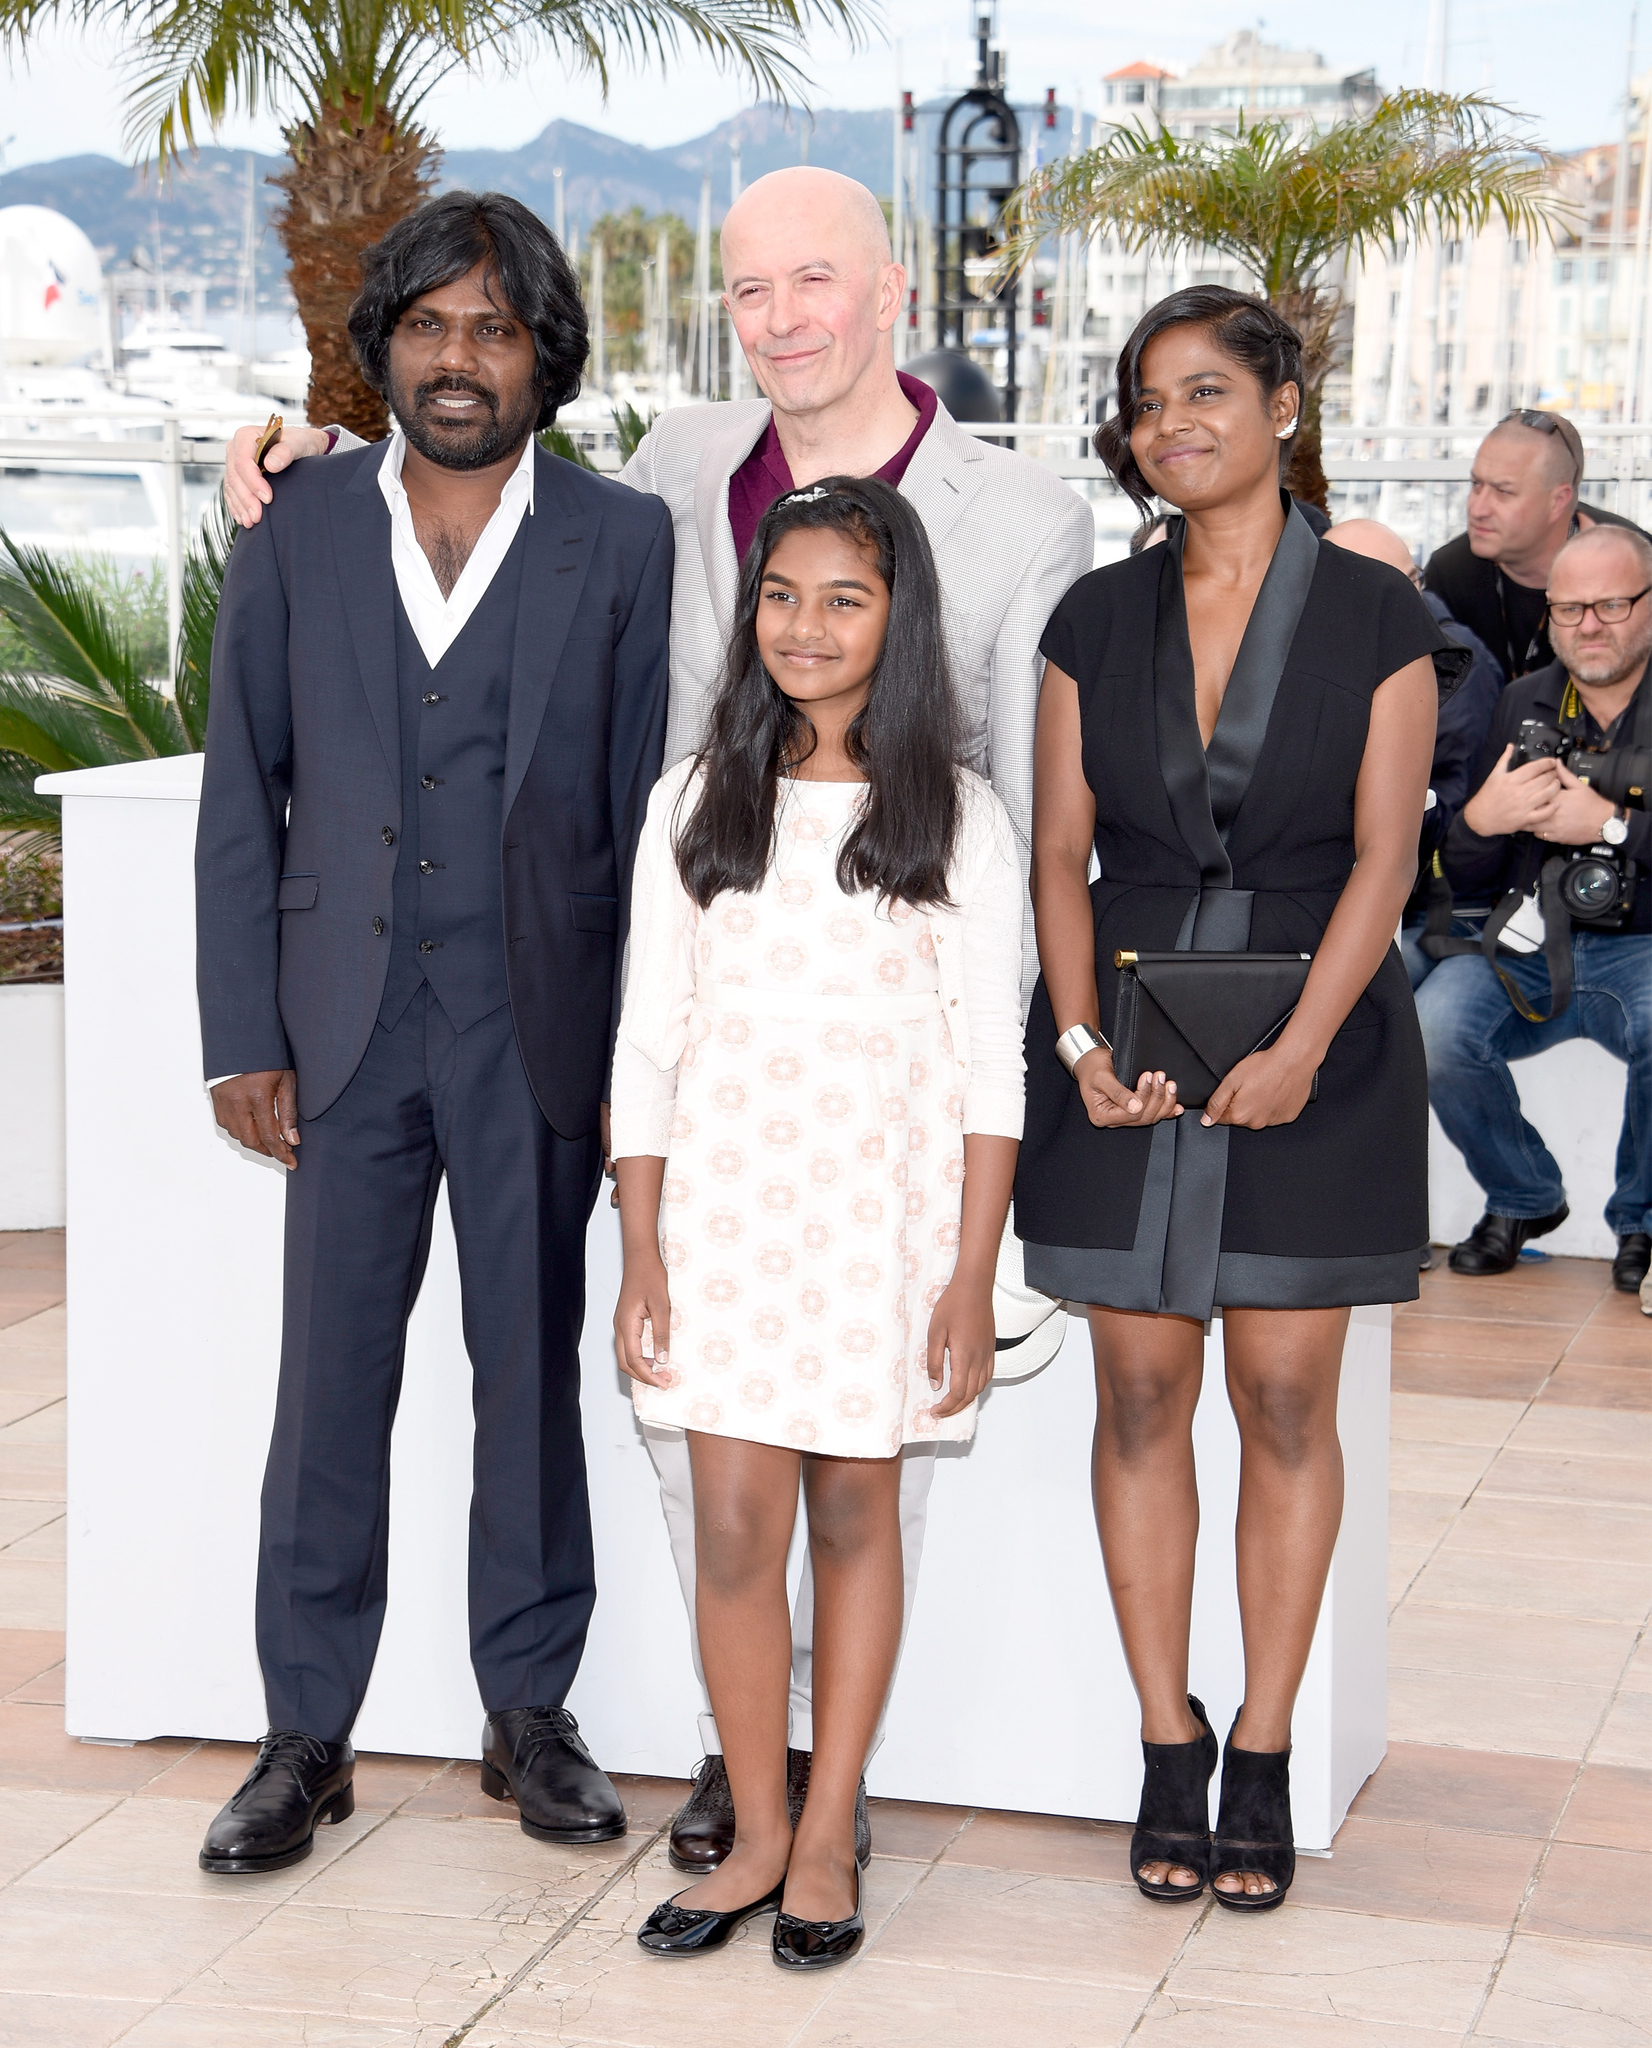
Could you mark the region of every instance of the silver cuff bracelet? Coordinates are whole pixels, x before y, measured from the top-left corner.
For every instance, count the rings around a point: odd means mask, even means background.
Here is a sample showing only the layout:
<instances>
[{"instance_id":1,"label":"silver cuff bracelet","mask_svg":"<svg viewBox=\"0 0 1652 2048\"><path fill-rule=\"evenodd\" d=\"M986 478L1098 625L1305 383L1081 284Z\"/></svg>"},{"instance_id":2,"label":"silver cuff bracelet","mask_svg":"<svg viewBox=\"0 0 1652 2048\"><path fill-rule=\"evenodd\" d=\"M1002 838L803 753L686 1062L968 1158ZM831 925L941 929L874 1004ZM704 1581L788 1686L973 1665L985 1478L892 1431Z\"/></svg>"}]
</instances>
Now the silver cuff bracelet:
<instances>
[{"instance_id":1,"label":"silver cuff bracelet","mask_svg":"<svg viewBox=\"0 0 1652 2048\"><path fill-rule=\"evenodd\" d=\"M1058 1037L1055 1047L1057 1057L1071 1076L1080 1059L1096 1049L1110 1050L1105 1039L1092 1027L1084 1022L1073 1026Z\"/></svg>"}]
</instances>

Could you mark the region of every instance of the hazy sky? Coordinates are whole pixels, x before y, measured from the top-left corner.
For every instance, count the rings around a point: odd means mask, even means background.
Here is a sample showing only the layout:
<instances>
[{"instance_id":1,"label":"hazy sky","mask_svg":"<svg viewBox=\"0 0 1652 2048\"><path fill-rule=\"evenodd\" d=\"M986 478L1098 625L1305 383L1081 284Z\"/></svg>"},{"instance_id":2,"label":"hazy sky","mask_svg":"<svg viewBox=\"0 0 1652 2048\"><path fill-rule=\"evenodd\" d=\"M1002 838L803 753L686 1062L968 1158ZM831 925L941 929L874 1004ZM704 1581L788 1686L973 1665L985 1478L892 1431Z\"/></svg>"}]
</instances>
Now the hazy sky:
<instances>
[{"instance_id":1,"label":"hazy sky","mask_svg":"<svg viewBox=\"0 0 1652 2048\"><path fill-rule=\"evenodd\" d=\"M1547 144L1562 149L1611 138L1620 129L1630 8L1627 0L1452 0L1448 85L1488 91L1529 113ZM451 76L427 101L426 117L449 145L514 147L559 116L657 146L688 139L740 108L746 96L707 65L688 62L670 77L620 74L606 106L595 87L540 59L509 77ZM1235 26L1259 21L1227 0L1165 0L1146 35L1129 24L1139 12L1107 0L1001 0L1001 37L1010 54L1010 89L1017 100L1040 98L1049 85L1094 111L1103 73L1142 56L1179 70ZM49 29L37 40L31 64L13 66L0 105L0 138L10 165L79 153L119 151L123 98L118 46ZM974 70L971 0L884 0L885 38L859 54L823 37L812 52L816 105L863 107L892 104L898 81L922 97L969 82ZM1375 66L1382 84L1421 83L1429 0L1385 0L1383 5L1275 0L1261 19L1268 41L1317 49L1336 68ZM279 150L277 120L229 124L219 141ZM1652 6L1642 10L1642 70L1652 68Z\"/></svg>"}]
</instances>

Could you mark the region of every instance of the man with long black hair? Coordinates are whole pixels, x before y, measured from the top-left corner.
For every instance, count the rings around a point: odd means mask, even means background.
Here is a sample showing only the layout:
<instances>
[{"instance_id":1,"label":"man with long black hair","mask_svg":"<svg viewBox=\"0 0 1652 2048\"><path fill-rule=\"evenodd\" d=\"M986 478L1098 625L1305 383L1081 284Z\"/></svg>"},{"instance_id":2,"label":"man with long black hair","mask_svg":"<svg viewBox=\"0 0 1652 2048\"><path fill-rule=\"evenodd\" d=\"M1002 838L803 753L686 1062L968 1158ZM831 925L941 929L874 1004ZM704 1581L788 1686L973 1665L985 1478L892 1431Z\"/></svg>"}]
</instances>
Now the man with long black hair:
<instances>
[{"instance_id":1,"label":"man with long black hair","mask_svg":"<svg viewBox=\"0 0 1652 2048\"><path fill-rule=\"evenodd\" d=\"M928 385L896 369L892 336L907 304L906 273L894 259L880 203L863 184L819 167L795 167L757 179L731 208L720 231L725 300L760 399L676 407L660 415L623 474L624 482L665 499L675 524L677 555L671 619L671 698L665 760L672 765L700 747L733 619L740 564L765 510L781 496L831 475L877 476L897 488L922 518L937 565L962 720L965 764L986 774L1009 814L1025 869L1029 858L1034 724L1043 663L1038 640L1059 598L1094 563L1095 525L1089 505L1044 465L964 432ZM705 1761L669 1839L673 1862L690 1872L714 1867L730 1849L735 1829L719 1734L708 1704L699 1721ZM684 1598L693 1617L696 1585L695 1526L688 1452L682 1431L647 1429ZM812 1753L812 1582L806 1568L795 1611L791 1720L793 1805L800 1811ZM935 1453L919 1446L904 1457L901 1502L908 1612L918 1572ZM232 444L225 478L231 511L243 522L256 522L273 491L252 460L256 432L243 428ZM320 428L287 435L270 463L275 469L348 438ZM1024 997L1038 974L1029 900L1025 914ZM1000 1377L1036 1368L1007 1350L1000 1355ZM1041 1297L1023 1297L1030 1330L1046 1307ZM871 1840L862 1808L861 1849ZM1024 1338L1028 1354L1045 1338Z\"/></svg>"},{"instance_id":2,"label":"man with long black hair","mask_svg":"<svg viewBox=\"0 0 1652 2048\"><path fill-rule=\"evenodd\" d=\"M386 1600L390 1443L405 1342L444 1172L457 1244L476 1422L469 1584L472 1662L485 1710L482 1789L515 1800L526 1833L563 1844L621 1835L625 1812L562 1704L577 1672L595 1594L577 1372L587 1223L596 1198L633 857L664 740L673 534L664 505L543 454L533 439L576 389L588 337L576 278L555 238L513 198L454 192L409 215L367 254L349 328L365 378L388 398L397 426L387 442L302 468L263 521L238 535L218 613L197 856L199 990L205 1055L218 1120L234 1139L288 1168L282 1360L262 1506L256 1630L271 1725L250 1776L208 1830L201 1867L224 1874L275 1870L309 1855L315 1826L353 1810L351 1730L373 1667Z\"/></svg>"}]
</instances>

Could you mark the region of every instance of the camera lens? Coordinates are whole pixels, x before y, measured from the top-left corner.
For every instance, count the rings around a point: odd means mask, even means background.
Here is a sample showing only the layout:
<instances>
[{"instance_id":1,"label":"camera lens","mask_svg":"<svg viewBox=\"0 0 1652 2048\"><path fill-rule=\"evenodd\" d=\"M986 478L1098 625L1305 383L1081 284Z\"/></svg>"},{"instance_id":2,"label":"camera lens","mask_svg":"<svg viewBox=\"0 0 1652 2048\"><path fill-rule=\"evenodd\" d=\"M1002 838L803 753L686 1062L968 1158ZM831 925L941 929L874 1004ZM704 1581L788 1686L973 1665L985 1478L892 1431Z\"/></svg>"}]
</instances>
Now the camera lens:
<instances>
[{"instance_id":1,"label":"camera lens","mask_svg":"<svg viewBox=\"0 0 1652 2048\"><path fill-rule=\"evenodd\" d=\"M1560 896L1568 911L1582 917L1597 916L1613 907L1618 896L1619 878L1614 868L1600 858L1584 857L1570 864L1560 878Z\"/></svg>"}]
</instances>

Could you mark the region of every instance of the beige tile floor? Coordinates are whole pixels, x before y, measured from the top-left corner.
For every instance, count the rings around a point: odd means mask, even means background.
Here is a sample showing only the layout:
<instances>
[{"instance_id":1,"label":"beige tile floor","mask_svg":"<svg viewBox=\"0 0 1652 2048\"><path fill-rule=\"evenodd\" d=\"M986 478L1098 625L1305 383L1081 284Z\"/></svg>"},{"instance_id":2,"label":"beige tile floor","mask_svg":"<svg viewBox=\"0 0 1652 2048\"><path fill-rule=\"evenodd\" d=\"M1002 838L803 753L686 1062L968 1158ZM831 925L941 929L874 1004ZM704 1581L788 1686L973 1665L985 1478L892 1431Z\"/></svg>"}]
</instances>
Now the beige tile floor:
<instances>
[{"instance_id":1,"label":"beige tile floor","mask_svg":"<svg viewBox=\"0 0 1652 2048\"><path fill-rule=\"evenodd\" d=\"M63 1460L62 1239L0 1233L0 2048L546 2048L551 2042L629 2048L1226 2048L1646 2047L1652 2027L1652 1332L1631 1298L1611 1294L1603 1264L1559 1260L1483 1283L1435 1273L1395 1324L1391 1747L1325 1859L1305 1859L1286 1907L1262 1920L1144 1903L1127 1880L1125 1829L1088 1821L875 1802L867 1949L848 1969L799 1984L772 1968L761 1922L719 1959L674 1967L644 1958L630 1937L642 1915L673 1887L662 1834L683 1788L667 1781L626 1781L632 1828L622 1843L562 1854L531 1842L476 1789L474 1767L436 1759L364 1758L354 1820L325 1831L310 1862L264 1879L210 1881L194 1864L199 1835L246 1765L240 1747L168 1740L122 1749L77 1744L62 1732Z\"/></svg>"}]
</instances>

